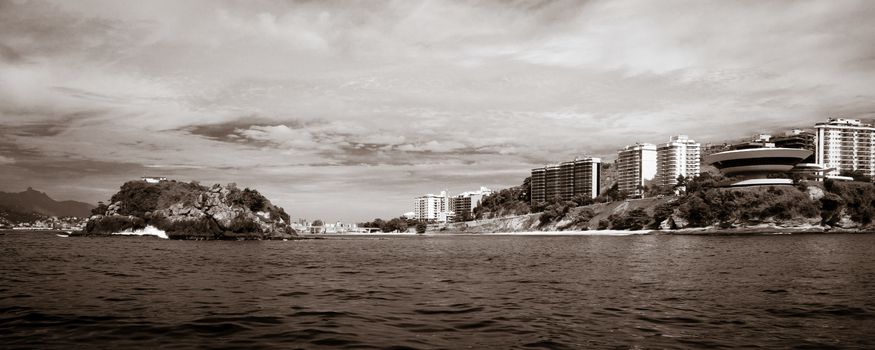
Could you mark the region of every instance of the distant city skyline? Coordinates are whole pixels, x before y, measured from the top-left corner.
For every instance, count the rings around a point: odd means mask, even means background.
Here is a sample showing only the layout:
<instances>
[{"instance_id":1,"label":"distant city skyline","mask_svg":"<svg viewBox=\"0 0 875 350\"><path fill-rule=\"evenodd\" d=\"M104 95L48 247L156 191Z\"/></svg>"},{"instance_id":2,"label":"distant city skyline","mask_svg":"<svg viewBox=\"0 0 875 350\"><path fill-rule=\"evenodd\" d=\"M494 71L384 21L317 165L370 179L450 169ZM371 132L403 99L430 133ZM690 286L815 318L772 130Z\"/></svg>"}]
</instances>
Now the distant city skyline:
<instances>
[{"instance_id":1,"label":"distant city skyline","mask_svg":"<svg viewBox=\"0 0 875 350\"><path fill-rule=\"evenodd\" d=\"M409 211L413 198L445 189L460 192L484 186L496 190L521 184L533 168L588 155L613 162L619 149L636 142L660 144L681 133L703 144L796 127L809 128L832 117L875 120L875 45L875 1L795 2L514 1L258 2L212 1L0 1L0 191L19 192L30 186L55 198L91 202L108 199L123 182L153 176L255 188L294 217L350 222L397 217Z\"/></svg>"}]
</instances>

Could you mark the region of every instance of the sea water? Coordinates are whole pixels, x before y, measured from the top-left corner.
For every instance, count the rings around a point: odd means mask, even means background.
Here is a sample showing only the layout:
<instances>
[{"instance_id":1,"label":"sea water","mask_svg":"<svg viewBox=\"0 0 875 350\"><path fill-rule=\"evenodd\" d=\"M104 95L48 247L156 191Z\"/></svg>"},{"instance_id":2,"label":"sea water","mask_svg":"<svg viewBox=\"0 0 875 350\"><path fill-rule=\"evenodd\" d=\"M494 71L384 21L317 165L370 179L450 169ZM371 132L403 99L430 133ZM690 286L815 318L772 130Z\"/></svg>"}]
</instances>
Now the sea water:
<instances>
[{"instance_id":1,"label":"sea water","mask_svg":"<svg viewBox=\"0 0 875 350\"><path fill-rule=\"evenodd\" d=\"M0 237L0 347L67 348L71 347L130 348L182 347L215 348L521 348L672 348L761 347L784 348L875 347L875 235L814 234L798 235L704 236L641 235L615 236L355 236L295 241L175 241L146 236L80 237L61 238L53 234L15 232Z\"/></svg>"}]
</instances>

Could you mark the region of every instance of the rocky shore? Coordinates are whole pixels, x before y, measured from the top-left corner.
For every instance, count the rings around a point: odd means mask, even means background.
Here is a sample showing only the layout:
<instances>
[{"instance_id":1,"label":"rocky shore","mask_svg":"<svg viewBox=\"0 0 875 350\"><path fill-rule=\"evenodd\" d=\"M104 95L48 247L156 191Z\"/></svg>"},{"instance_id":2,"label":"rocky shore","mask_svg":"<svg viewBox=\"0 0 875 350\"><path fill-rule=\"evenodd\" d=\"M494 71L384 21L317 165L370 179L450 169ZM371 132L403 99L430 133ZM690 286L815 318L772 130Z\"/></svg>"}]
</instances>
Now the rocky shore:
<instances>
[{"instance_id":1,"label":"rocky shore","mask_svg":"<svg viewBox=\"0 0 875 350\"><path fill-rule=\"evenodd\" d=\"M290 225L289 217L282 208L276 206L256 191L247 188L242 190L231 184L224 186L218 184L206 187L196 183L169 181L153 184L137 181L131 181L123 185L118 193L112 196L110 204L96 208L83 231L78 235L109 235L120 232L139 230L152 226L165 232L169 239L184 239L207 240L215 239L236 240L271 239L288 239L298 237Z\"/></svg>"}]
</instances>

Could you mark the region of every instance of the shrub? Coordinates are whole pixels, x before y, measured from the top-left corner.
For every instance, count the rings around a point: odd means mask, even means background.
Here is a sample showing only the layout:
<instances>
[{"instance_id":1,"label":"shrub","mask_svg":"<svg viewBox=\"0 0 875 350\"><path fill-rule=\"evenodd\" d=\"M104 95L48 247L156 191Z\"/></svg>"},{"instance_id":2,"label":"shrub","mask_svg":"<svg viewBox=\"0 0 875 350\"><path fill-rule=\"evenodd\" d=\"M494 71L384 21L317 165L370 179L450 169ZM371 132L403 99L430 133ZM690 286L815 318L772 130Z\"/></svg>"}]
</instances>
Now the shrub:
<instances>
[{"instance_id":1,"label":"shrub","mask_svg":"<svg viewBox=\"0 0 875 350\"><path fill-rule=\"evenodd\" d=\"M838 196L841 200L841 204L838 208L843 208L853 221L859 222L864 225L870 225L875 219L875 185L870 183L858 182L845 182L829 181L825 187L829 192ZM836 203L830 203L831 206L839 203L832 197L829 198ZM839 210L831 207L837 215ZM822 205L828 205L822 199L821 201Z\"/></svg>"},{"instance_id":2,"label":"shrub","mask_svg":"<svg viewBox=\"0 0 875 350\"><path fill-rule=\"evenodd\" d=\"M656 206L653 211L653 223L651 224L651 228L658 229L662 222L670 218L674 211L677 206L676 202L668 202L666 203L662 203Z\"/></svg>"},{"instance_id":3,"label":"shrub","mask_svg":"<svg viewBox=\"0 0 875 350\"><path fill-rule=\"evenodd\" d=\"M794 187L785 186L771 186L767 188L730 189L712 188L702 188L682 198L677 210L680 216L688 221L691 227L697 227L719 224L723 227L729 227L733 221L743 223L771 218L785 220L796 218L812 218L820 216L820 206L805 193Z\"/></svg>"},{"instance_id":4,"label":"shrub","mask_svg":"<svg viewBox=\"0 0 875 350\"><path fill-rule=\"evenodd\" d=\"M249 209L252 211L267 211L266 207L268 202L266 198L261 195L258 191L247 188L240 190L233 184L229 184L226 188L230 191L227 196L232 205L238 205Z\"/></svg>"},{"instance_id":5,"label":"shrub","mask_svg":"<svg viewBox=\"0 0 875 350\"><path fill-rule=\"evenodd\" d=\"M644 209L638 208L628 212L624 215L618 214L611 214L608 219L612 229L625 230L640 230L646 227L650 223L651 219L650 217Z\"/></svg>"},{"instance_id":6,"label":"shrub","mask_svg":"<svg viewBox=\"0 0 875 350\"><path fill-rule=\"evenodd\" d=\"M512 215L518 215L527 214L530 212L538 212L532 210L529 205L530 200L529 193L529 179L527 178L522 185L500 190L482 198L480 204L474 208L473 213L474 218L478 219Z\"/></svg>"},{"instance_id":7,"label":"shrub","mask_svg":"<svg viewBox=\"0 0 875 350\"><path fill-rule=\"evenodd\" d=\"M159 184L151 184L140 181L130 181L122 185L120 191L112 196L111 200L112 204L121 201L123 204L119 211L119 214L126 215L131 215L141 217L146 212L155 210L158 206L158 201L162 191Z\"/></svg>"},{"instance_id":8,"label":"shrub","mask_svg":"<svg viewBox=\"0 0 875 350\"><path fill-rule=\"evenodd\" d=\"M561 220L575 204L572 202L563 202L559 201L549 205L547 207L542 213L539 217L539 226L543 226L551 222Z\"/></svg>"},{"instance_id":9,"label":"shrub","mask_svg":"<svg viewBox=\"0 0 875 350\"><path fill-rule=\"evenodd\" d=\"M97 207L93 208L91 211L91 215L104 215L109 207L104 203L103 202L99 202Z\"/></svg>"}]
</instances>

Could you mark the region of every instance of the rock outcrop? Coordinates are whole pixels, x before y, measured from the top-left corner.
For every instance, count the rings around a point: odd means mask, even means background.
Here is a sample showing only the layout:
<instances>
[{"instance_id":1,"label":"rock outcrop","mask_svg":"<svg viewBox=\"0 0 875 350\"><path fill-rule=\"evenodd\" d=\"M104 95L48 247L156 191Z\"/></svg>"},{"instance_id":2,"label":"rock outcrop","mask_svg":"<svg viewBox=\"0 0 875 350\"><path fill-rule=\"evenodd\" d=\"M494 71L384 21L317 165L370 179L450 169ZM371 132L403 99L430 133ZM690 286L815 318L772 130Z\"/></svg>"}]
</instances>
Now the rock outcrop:
<instances>
[{"instance_id":1,"label":"rock outcrop","mask_svg":"<svg viewBox=\"0 0 875 350\"><path fill-rule=\"evenodd\" d=\"M296 236L295 232L290 226L289 216L282 209L272 204L258 192L247 188L240 191L234 184L223 186L217 184L210 187L202 186L196 183L185 183L170 181L153 184L137 181L132 181L124 184L119 192L115 194L103 213L91 217L84 231L86 235L109 234L126 230L135 230L150 225L162 230L172 239L284 239Z\"/></svg>"}]
</instances>

